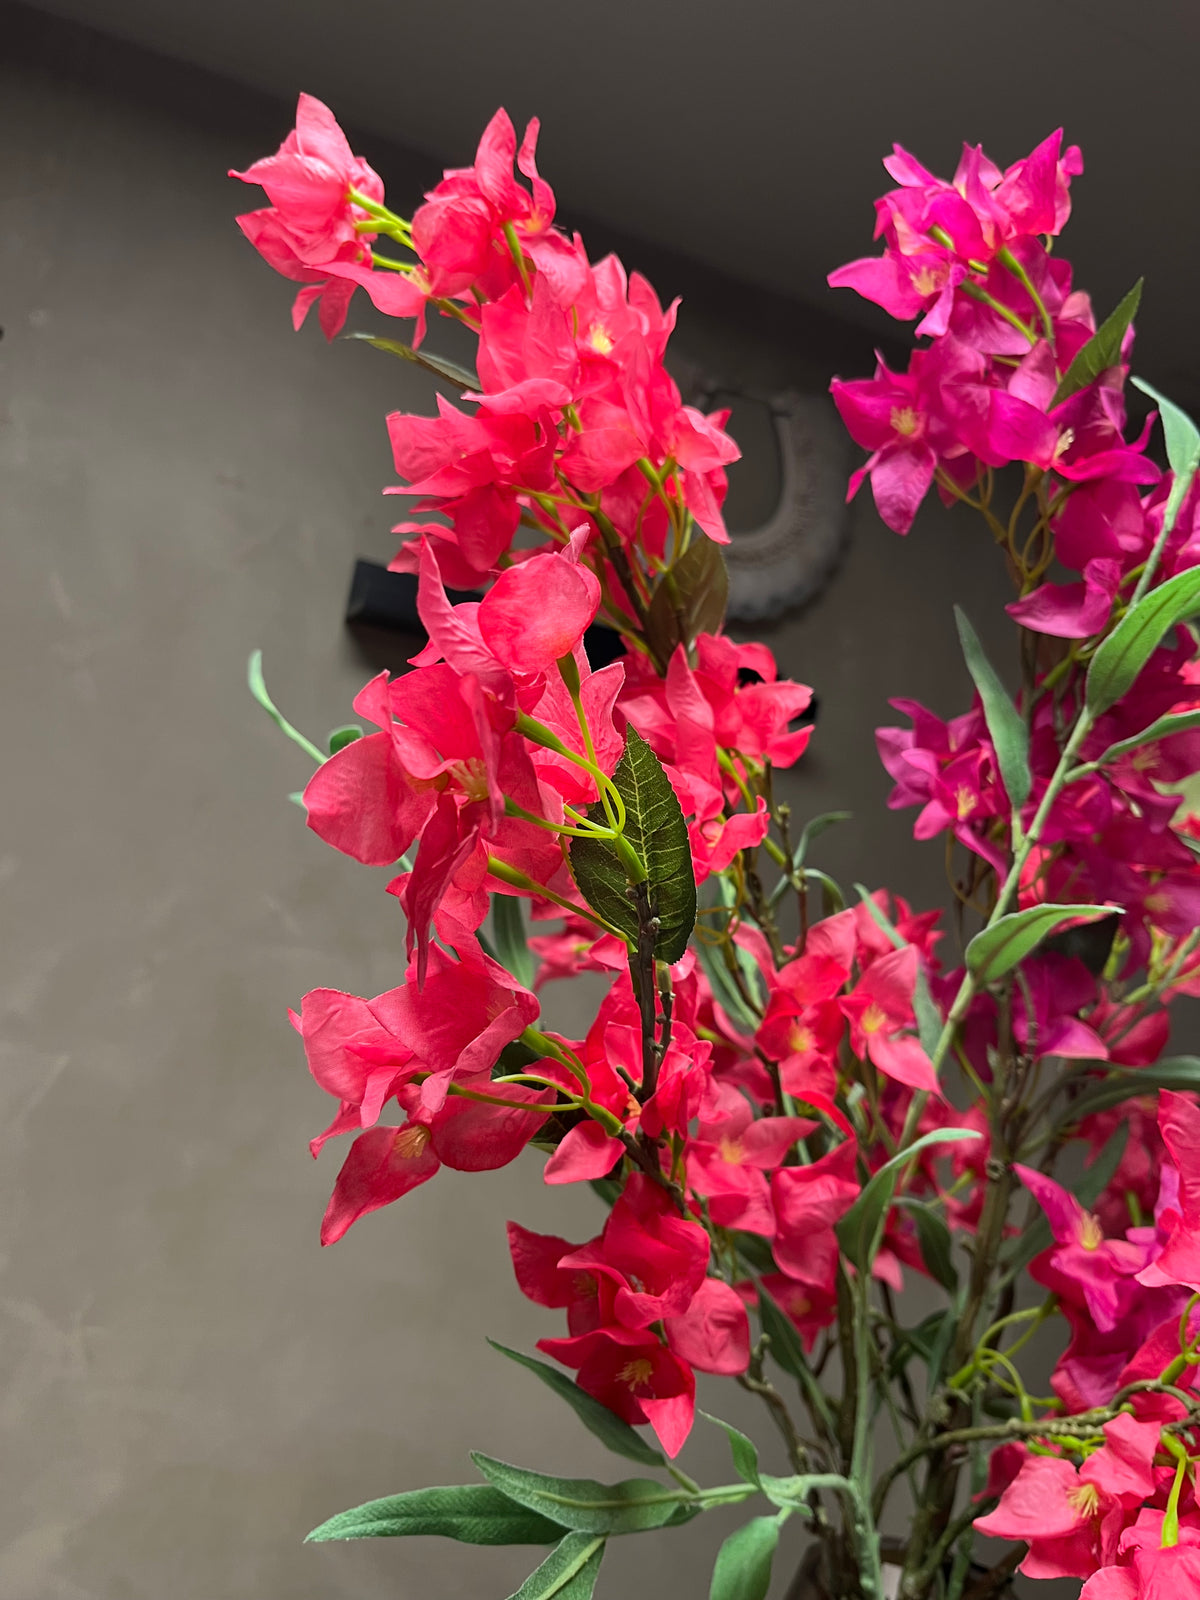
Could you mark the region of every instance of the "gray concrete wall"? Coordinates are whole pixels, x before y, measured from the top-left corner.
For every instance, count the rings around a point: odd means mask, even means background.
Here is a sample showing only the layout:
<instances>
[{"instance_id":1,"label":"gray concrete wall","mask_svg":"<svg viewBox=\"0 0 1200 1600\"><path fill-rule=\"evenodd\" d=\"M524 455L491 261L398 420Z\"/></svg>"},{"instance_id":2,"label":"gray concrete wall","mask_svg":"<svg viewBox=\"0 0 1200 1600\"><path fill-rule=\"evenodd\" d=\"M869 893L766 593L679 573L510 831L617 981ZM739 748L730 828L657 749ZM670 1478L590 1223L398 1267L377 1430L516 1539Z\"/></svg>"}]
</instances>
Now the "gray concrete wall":
<instances>
[{"instance_id":1,"label":"gray concrete wall","mask_svg":"<svg viewBox=\"0 0 1200 1600\"><path fill-rule=\"evenodd\" d=\"M21 28L5 16L8 41L41 37L40 61L18 46L0 64L0 632L4 953L0 969L0 1596L12 1600L443 1600L510 1593L534 1555L418 1543L301 1547L304 1531L336 1510L386 1491L470 1477L469 1447L556 1470L620 1472L558 1402L486 1349L484 1333L524 1348L559 1324L515 1292L503 1247L503 1219L585 1238L599 1218L587 1195L543 1190L533 1158L492 1176L445 1175L322 1254L316 1229L339 1156L313 1166L304 1143L327 1117L284 1012L315 984L373 993L400 978L403 933L382 879L326 850L284 798L305 779L305 758L271 729L243 689L246 654L262 645L273 692L294 720L317 735L342 721L367 670L338 621L352 557L391 555L385 410L429 404L420 376L368 350L290 331L289 290L252 255L231 222L248 197L222 173L276 144L287 116L140 58ZM820 689L822 728L788 793L800 813L848 805L859 818L822 850L830 869L931 900L942 896L939 853L912 847L909 818L887 815L871 734L889 692L916 695L949 712L966 697L947 606L997 611L1003 582L978 531L932 508L905 543L878 526L867 499L856 508L852 551L823 601L771 637L784 669ZM827 378L831 362L750 314L731 325L716 287L706 310L701 286L684 310L682 345L701 360L739 359L770 383ZM726 1522L617 1544L608 1558L607 1593L698 1597ZM727 1472L723 1449L701 1423L688 1465L711 1482ZM748 1420L742 1395L709 1391L713 1408ZM397 196L414 175L379 158ZM568 992L555 1000L561 1026L580 1008ZM844 370L864 370L867 352L846 346Z\"/></svg>"}]
</instances>

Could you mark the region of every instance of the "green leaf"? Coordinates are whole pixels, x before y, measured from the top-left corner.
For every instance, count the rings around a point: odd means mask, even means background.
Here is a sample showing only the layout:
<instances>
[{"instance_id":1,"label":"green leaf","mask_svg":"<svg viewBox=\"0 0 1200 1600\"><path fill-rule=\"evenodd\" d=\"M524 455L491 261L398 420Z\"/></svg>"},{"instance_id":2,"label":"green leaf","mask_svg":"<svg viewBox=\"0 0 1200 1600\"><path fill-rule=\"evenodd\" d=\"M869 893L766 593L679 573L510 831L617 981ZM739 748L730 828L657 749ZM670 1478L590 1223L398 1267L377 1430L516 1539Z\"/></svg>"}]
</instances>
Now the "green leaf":
<instances>
[{"instance_id":1,"label":"green leaf","mask_svg":"<svg viewBox=\"0 0 1200 1600\"><path fill-rule=\"evenodd\" d=\"M934 1055L943 1027L943 1019L932 997L923 961L918 961L913 1000L919 1040L927 1055ZM887 917L869 891L862 884L856 883L854 887L868 913L897 949L907 948L907 942Z\"/></svg>"},{"instance_id":2,"label":"green leaf","mask_svg":"<svg viewBox=\"0 0 1200 1600\"><path fill-rule=\"evenodd\" d=\"M1069 1110L1070 1123L1074 1124L1087 1116L1160 1089L1200 1092L1200 1057L1177 1057L1163 1060L1151 1067L1111 1073L1071 1103Z\"/></svg>"},{"instance_id":3,"label":"green leaf","mask_svg":"<svg viewBox=\"0 0 1200 1600\"><path fill-rule=\"evenodd\" d=\"M659 579L651 599L646 626L647 641L663 660L668 660L680 642L689 650L700 633L718 633L724 621L728 595L728 576L722 549L709 538L696 538L685 552Z\"/></svg>"},{"instance_id":4,"label":"green leaf","mask_svg":"<svg viewBox=\"0 0 1200 1600\"><path fill-rule=\"evenodd\" d=\"M1110 1183L1122 1159L1129 1136L1129 1123L1122 1123L1117 1128L1096 1160L1085 1170L1072 1192L1083 1207L1090 1208ZM1053 1241L1049 1223L1039 1209L1032 1225L1010 1241L1003 1255L1009 1277L1015 1276L1037 1255L1049 1247Z\"/></svg>"},{"instance_id":5,"label":"green leaf","mask_svg":"<svg viewBox=\"0 0 1200 1600\"><path fill-rule=\"evenodd\" d=\"M701 1410L699 1415L724 1430L729 1440L736 1474L745 1482L758 1488L760 1482L757 1449L753 1442L737 1428L721 1419Z\"/></svg>"},{"instance_id":6,"label":"green leaf","mask_svg":"<svg viewBox=\"0 0 1200 1600\"><path fill-rule=\"evenodd\" d=\"M403 342L361 332L354 332L343 336L349 339L365 342L382 351L392 354L418 366L458 388L472 391L477 394L481 392L481 383L474 373L450 361L422 350L418 351Z\"/></svg>"},{"instance_id":7,"label":"green leaf","mask_svg":"<svg viewBox=\"0 0 1200 1600\"><path fill-rule=\"evenodd\" d=\"M521 900L514 895L492 894L492 925L499 961L521 986L527 989L531 988L536 974L537 964L533 953L528 946Z\"/></svg>"},{"instance_id":8,"label":"green leaf","mask_svg":"<svg viewBox=\"0 0 1200 1600\"><path fill-rule=\"evenodd\" d=\"M898 1200L913 1218L922 1259L934 1280L953 1294L958 1288L958 1271L954 1264L951 1232L942 1214L924 1203L907 1196Z\"/></svg>"},{"instance_id":9,"label":"green leaf","mask_svg":"<svg viewBox=\"0 0 1200 1600\"><path fill-rule=\"evenodd\" d=\"M248 660L247 678L249 689L254 698L283 732L306 752L319 765L327 759L317 747L286 720L272 701L267 691L262 670L262 650L254 650Z\"/></svg>"},{"instance_id":10,"label":"green leaf","mask_svg":"<svg viewBox=\"0 0 1200 1600\"><path fill-rule=\"evenodd\" d=\"M591 1600L605 1547L605 1538L581 1532L572 1532L567 1534L509 1600Z\"/></svg>"},{"instance_id":11,"label":"green leaf","mask_svg":"<svg viewBox=\"0 0 1200 1600\"><path fill-rule=\"evenodd\" d=\"M1093 716L1099 716L1127 693L1166 633L1180 622L1195 615L1200 609L1200 568L1189 568L1151 589L1126 614L1095 651L1086 680L1086 704Z\"/></svg>"},{"instance_id":12,"label":"green leaf","mask_svg":"<svg viewBox=\"0 0 1200 1600\"><path fill-rule=\"evenodd\" d=\"M331 756L336 754L348 745L364 737L364 731L360 725L345 725L334 730L329 734L328 743L329 752Z\"/></svg>"},{"instance_id":13,"label":"green leaf","mask_svg":"<svg viewBox=\"0 0 1200 1600\"><path fill-rule=\"evenodd\" d=\"M710 1600L765 1600L770 1585L773 1560L778 1543L781 1520L777 1515L755 1517L728 1536L719 1549L713 1572L710 1589Z\"/></svg>"},{"instance_id":14,"label":"green leaf","mask_svg":"<svg viewBox=\"0 0 1200 1600\"><path fill-rule=\"evenodd\" d=\"M995 750L1001 777L1011 806L1015 811L1024 805L1030 794L1032 783L1029 761L1029 739L1024 720L989 661L969 619L956 604L954 611L963 654L982 703L987 727Z\"/></svg>"},{"instance_id":15,"label":"green leaf","mask_svg":"<svg viewBox=\"0 0 1200 1600\"><path fill-rule=\"evenodd\" d=\"M853 814L848 811L835 811L822 814L810 820L802 830L794 855L793 862L796 867L803 866L807 856L808 849L813 841L832 826L852 820Z\"/></svg>"},{"instance_id":16,"label":"green leaf","mask_svg":"<svg viewBox=\"0 0 1200 1600\"><path fill-rule=\"evenodd\" d=\"M524 1507L486 1483L457 1486L425 1488L375 1500L336 1515L307 1535L306 1543L369 1538L435 1535L477 1545L550 1544L562 1538L563 1525Z\"/></svg>"},{"instance_id":17,"label":"green leaf","mask_svg":"<svg viewBox=\"0 0 1200 1600\"><path fill-rule=\"evenodd\" d=\"M655 957L670 964L681 959L696 921L696 890L687 828L677 797L659 761L635 729L629 728L624 752L611 778L626 807L625 837L647 869L649 884L660 925L654 948ZM589 905L633 942L639 929L636 907L629 895L627 873L611 843L597 838L573 837L570 846L570 862L578 887ZM598 802L590 808L590 820L607 822L602 806Z\"/></svg>"},{"instance_id":18,"label":"green leaf","mask_svg":"<svg viewBox=\"0 0 1200 1600\"><path fill-rule=\"evenodd\" d=\"M779 1366L791 1376L803 1381L807 1366L802 1341L794 1325L770 1295L759 1286L758 1311L763 1332L769 1340L769 1352Z\"/></svg>"},{"instance_id":19,"label":"green leaf","mask_svg":"<svg viewBox=\"0 0 1200 1600\"><path fill-rule=\"evenodd\" d=\"M1133 287L1095 333L1077 353L1060 382L1051 403L1052 408L1085 387L1118 363L1125 333L1137 312L1144 280L1140 278Z\"/></svg>"},{"instance_id":20,"label":"green leaf","mask_svg":"<svg viewBox=\"0 0 1200 1600\"><path fill-rule=\"evenodd\" d=\"M634 1429L564 1374L542 1361L488 1339L492 1348L532 1372L574 1409L582 1422L608 1448L617 1454L644 1465L661 1466L665 1464L662 1453L643 1439Z\"/></svg>"},{"instance_id":21,"label":"green leaf","mask_svg":"<svg viewBox=\"0 0 1200 1600\"><path fill-rule=\"evenodd\" d=\"M873 1174L853 1204L834 1227L844 1255L861 1271L867 1270L873 1259L900 1172L921 1150L942 1143L975 1140L981 1137L978 1131L943 1127L927 1133L893 1157Z\"/></svg>"},{"instance_id":22,"label":"green leaf","mask_svg":"<svg viewBox=\"0 0 1200 1600\"><path fill-rule=\"evenodd\" d=\"M975 936L968 945L965 954L966 965L981 986L993 982L1017 965L1048 935L1065 922L1074 920L1093 921L1116 914L1121 908L1109 905L1046 903L1004 916Z\"/></svg>"},{"instance_id":23,"label":"green leaf","mask_svg":"<svg viewBox=\"0 0 1200 1600\"><path fill-rule=\"evenodd\" d=\"M1200 460L1200 430L1186 413L1144 380L1134 377L1132 384L1153 401L1159 410L1169 464L1173 473L1183 484L1180 500L1186 492L1189 478L1194 475ZM1172 495L1167 507L1176 496Z\"/></svg>"},{"instance_id":24,"label":"green leaf","mask_svg":"<svg viewBox=\"0 0 1200 1600\"><path fill-rule=\"evenodd\" d=\"M1103 766L1140 747L1200 727L1200 711L1165 714L1138 733L1111 745L1095 762L1095 766Z\"/></svg>"},{"instance_id":25,"label":"green leaf","mask_svg":"<svg viewBox=\"0 0 1200 1600\"><path fill-rule=\"evenodd\" d=\"M638 1532L663 1526L687 1499L683 1492L649 1479L632 1479L608 1486L592 1479L571 1479L548 1476L512 1465L473 1451L472 1460L489 1483L516 1503L567 1528L598 1534L621 1534Z\"/></svg>"}]
</instances>

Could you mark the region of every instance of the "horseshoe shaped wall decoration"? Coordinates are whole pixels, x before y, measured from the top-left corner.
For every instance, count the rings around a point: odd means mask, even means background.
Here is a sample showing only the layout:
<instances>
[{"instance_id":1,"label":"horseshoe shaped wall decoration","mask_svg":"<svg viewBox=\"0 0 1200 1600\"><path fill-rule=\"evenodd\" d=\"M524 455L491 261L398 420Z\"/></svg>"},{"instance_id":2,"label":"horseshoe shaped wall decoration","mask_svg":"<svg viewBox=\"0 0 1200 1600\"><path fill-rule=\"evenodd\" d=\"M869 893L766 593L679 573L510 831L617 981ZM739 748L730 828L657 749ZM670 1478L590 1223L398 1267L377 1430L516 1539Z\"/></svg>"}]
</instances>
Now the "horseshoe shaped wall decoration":
<instances>
[{"instance_id":1,"label":"horseshoe shaped wall decoration","mask_svg":"<svg viewBox=\"0 0 1200 1600\"><path fill-rule=\"evenodd\" d=\"M731 543L725 550L730 582L729 618L743 622L772 619L813 599L827 584L846 546L849 522L845 500L850 454L847 436L827 395L788 390L766 397L699 376L689 387L689 400L708 409L715 401L739 398L765 404L771 415L779 463L780 493L774 511L759 525L744 529L730 528Z\"/></svg>"}]
</instances>

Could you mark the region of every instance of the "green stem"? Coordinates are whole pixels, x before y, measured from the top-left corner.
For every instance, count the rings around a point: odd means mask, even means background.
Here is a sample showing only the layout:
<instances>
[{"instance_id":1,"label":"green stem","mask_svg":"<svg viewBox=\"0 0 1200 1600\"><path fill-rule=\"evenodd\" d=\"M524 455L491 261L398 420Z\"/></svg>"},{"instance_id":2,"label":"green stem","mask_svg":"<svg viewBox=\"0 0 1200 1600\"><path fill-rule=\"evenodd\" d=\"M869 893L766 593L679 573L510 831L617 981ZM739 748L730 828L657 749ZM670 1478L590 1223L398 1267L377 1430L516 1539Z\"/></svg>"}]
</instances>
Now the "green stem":
<instances>
[{"instance_id":1,"label":"green stem","mask_svg":"<svg viewBox=\"0 0 1200 1600\"><path fill-rule=\"evenodd\" d=\"M1030 296L1040 316L1048 343L1053 347L1054 339L1053 324L1047 308L1024 267L1006 245L998 254L997 258L1006 269L1019 280Z\"/></svg>"}]
</instances>

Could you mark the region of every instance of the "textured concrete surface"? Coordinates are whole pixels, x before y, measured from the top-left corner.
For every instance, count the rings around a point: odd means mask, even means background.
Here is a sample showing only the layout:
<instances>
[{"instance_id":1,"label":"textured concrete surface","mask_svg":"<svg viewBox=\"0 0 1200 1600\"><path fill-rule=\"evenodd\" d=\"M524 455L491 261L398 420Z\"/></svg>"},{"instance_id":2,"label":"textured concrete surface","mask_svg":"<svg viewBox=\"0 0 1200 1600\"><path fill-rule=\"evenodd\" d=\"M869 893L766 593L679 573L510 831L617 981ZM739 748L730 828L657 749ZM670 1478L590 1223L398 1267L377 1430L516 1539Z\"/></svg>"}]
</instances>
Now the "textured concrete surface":
<instances>
[{"instance_id":1,"label":"textured concrete surface","mask_svg":"<svg viewBox=\"0 0 1200 1600\"><path fill-rule=\"evenodd\" d=\"M559 1403L485 1347L484 1333L526 1348L558 1320L520 1300L503 1251L504 1218L585 1238L599 1217L587 1196L542 1190L534 1160L482 1178L447 1174L321 1253L316 1230L338 1156L311 1164L304 1143L327 1117L284 1013L317 983L374 993L400 977L402 933L382 878L336 856L308 834L285 796L305 779L305 757L276 734L243 689L246 654L263 646L270 687L292 719L317 736L344 720L367 670L338 622L352 557L391 555L385 410L429 404L421 377L371 351L290 332L287 288L253 257L231 223L243 196L222 172L275 144L286 122L197 80L174 91L139 61L71 49L51 69L10 53L0 67L0 506L4 960L0 968L0 1595L9 1600L439 1600L506 1595L534 1563L532 1552L389 1544L303 1548L302 1533L332 1512L385 1491L470 1477L469 1447L553 1469L621 1474ZM906 543L878 526L860 502L851 553L823 601L771 637L785 670L820 688L820 736L787 791L801 813L848 805L859 818L820 851L830 870L934 900L942 894L938 853L912 847L908 819L887 814L870 731L896 691L953 711L966 694L947 605L998 611L1001 581L977 530L931 510ZM706 1594L710 1559L729 1522L617 1544L606 1592L683 1598ZM730 329L719 295L706 312L702 297L684 313L684 350L782 382L812 379L811 360L787 341ZM724 1447L702 1424L687 1464L712 1482L727 1474ZM745 1396L710 1391L711 1407L746 1421ZM580 997L555 996L554 1021L571 1028Z\"/></svg>"}]
</instances>

